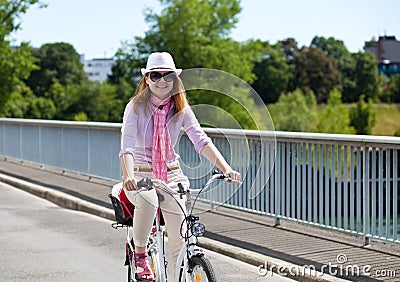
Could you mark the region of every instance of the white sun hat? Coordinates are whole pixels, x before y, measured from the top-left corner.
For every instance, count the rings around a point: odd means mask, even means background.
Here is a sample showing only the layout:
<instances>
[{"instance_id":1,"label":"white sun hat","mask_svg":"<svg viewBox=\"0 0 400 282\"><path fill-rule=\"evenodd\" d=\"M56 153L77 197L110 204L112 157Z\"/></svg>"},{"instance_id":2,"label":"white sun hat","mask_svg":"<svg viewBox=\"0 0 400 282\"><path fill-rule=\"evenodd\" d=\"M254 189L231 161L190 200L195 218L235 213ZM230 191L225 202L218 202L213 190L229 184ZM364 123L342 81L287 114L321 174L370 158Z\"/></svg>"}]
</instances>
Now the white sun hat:
<instances>
[{"instance_id":1,"label":"white sun hat","mask_svg":"<svg viewBox=\"0 0 400 282\"><path fill-rule=\"evenodd\" d=\"M174 71L178 76L182 71L182 69L176 69L174 61L171 55L167 52L153 52L148 58L146 68L142 68L141 71L143 75L144 75L149 72L154 71Z\"/></svg>"}]
</instances>

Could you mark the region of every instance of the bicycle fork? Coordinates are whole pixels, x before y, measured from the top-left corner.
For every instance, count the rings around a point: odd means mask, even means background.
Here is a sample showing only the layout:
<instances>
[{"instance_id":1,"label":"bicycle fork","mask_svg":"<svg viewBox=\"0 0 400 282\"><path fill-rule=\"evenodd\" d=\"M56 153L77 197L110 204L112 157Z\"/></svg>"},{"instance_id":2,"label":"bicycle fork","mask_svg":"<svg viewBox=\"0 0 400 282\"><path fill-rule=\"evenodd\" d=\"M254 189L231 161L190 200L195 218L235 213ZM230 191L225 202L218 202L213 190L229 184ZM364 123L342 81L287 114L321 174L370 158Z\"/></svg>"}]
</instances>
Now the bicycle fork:
<instances>
[{"instance_id":1,"label":"bicycle fork","mask_svg":"<svg viewBox=\"0 0 400 282\"><path fill-rule=\"evenodd\" d=\"M183 273L184 278L185 276L185 281L191 281L192 266L189 261L192 257L197 256L201 256L205 255L203 250L199 248L195 248L197 247L197 238L193 235L189 237L188 241L183 243L181 249L180 253L179 253L175 270L175 274L179 274L182 269ZM175 280L177 282L179 282L179 275L176 275Z\"/></svg>"}]
</instances>

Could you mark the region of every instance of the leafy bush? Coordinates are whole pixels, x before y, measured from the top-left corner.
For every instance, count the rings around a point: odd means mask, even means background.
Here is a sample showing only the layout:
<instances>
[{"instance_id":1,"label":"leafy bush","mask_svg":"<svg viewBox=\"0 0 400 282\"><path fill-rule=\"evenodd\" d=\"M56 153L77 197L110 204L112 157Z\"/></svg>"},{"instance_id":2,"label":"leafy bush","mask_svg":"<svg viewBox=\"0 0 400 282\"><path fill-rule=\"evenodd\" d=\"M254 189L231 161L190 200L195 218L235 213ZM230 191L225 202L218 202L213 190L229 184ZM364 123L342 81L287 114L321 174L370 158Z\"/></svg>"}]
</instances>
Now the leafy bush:
<instances>
[{"instance_id":1,"label":"leafy bush","mask_svg":"<svg viewBox=\"0 0 400 282\"><path fill-rule=\"evenodd\" d=\"M315 131L317 117L316 100L314 95L311 91L309 94L305 94L300 90L298 89L293 92L281 95L277 103L270 107L269 108L275 125L275 129L281 131L307 132L311 132Z\"/></svg>"},{"instance_id":2,"label":"leafy bush","mask_svg":"<svg viewBox=\"0 0 400 282\"><path fill-rule=\"evenodd\" d=\"M371 134L374 126L376 122L376 112L373 107L372 100L368 98L368 103L364 102L365 96L361 95L359 100L356 106L350 109L350 118L351 120L350 125L354 127L356 131L356 134Z\"/></svg>"},{"instance_id":3,"label":"leafy bush","mask_svg":"<svg viewBox=\"0 0 400 282\"><path fill-rule=\"evenodd\" d=\"M343 104L341 99L342 95L338 90L332 90L329 95L327 105L323 108L319 117L319 123L318 121L317 131L323 133L351 134L355 133L355 128L350 126L350 120L349 111L347 107Z\"/></svg>"}]
</instances>

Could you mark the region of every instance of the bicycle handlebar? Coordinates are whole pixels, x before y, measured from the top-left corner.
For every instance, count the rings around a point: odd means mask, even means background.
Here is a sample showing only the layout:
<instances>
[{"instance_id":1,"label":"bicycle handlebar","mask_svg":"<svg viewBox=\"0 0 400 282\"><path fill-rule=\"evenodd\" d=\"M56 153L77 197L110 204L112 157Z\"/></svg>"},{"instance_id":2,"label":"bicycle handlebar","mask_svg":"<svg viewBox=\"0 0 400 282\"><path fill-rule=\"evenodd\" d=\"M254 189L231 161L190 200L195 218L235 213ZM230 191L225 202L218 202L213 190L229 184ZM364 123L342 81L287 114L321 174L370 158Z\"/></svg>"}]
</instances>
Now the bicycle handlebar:
<instances>
[{"instance_id":1,"label":"bicycle handlebar","mask_svg":"<svg viewBox=\"0 0 400 282\"><path fill-rule=\"evenodd\" d=\"M144 178L137 182L138 188L142 188L138 191L149 190L155 188L165 192L174 198L176 202L175 196L179 196L182 200L183 195L189 196L186 199L186 206L189 215L193 212L188 210L193 209L194 205L190 208L188 203L190 203L190 195L196 195L194 202L195 203L199 195L203 190L207 190L215 181L222 180L226 181L230 183L242 183L241 181L233 180L229 175L220 173L213 172L212 176L202 188L194 189L187 189L185 190L182 184L178 182L178 190L169 188L167 184L162 181L156 179L152 180L149 178ZM186 214L184 209L178 204L184 214Z\"/></svg>"},{"instance_id":2,"label":"bicycle handlebar","mask_svg":"<svg viewBox=\"0 0 400 282\"><path fill-rule=\"evenodd\" d=\"M208 181L204 187L195 189L184 189L181 183L178 183L178 191L174 190L170 188L162 181L155 179L153 180L149 178L144 178L136 183L139 188L143 188L149 190L150 190L156 186L153 184L158 184L160 185L168 192L175 195L184 194L187 192L189 192L193 194L198 194L216 180L224 180L229 183L237 183L241 184L242 182L237 180L233 180L228 174L217 173L213 172L212 176L209 181Z\"/></svg>"}]
</instances>

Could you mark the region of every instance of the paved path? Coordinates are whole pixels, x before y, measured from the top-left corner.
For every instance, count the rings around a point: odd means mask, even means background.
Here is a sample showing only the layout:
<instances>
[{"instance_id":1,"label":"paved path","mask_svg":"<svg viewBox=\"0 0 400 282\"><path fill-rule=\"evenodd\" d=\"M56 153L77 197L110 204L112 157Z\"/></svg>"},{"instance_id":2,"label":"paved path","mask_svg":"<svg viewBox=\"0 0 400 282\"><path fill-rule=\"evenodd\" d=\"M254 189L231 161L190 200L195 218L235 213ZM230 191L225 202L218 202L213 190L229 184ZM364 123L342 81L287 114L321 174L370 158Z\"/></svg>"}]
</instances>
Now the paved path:
<instances>
[{"instance_id":1,"label":"paved path","mask_svg":"<svg viewBox=\"0 0 400 282\"><path fill-rule=\"evenodd\" d=\"M216 211L201 213L201 221L206 224L207 232L205 238L200 238L200 243L217 252L223 253L254 265L259 266L260 276L266 273L268 269L286 276L290 276L299 281L341 281L345 280L358 281L400 281L400 247L376 242L372 242L372 246L362 247L362 239L301 224L281 220L281 225L274 227L274 220L270 217L219 207ZM62 206L85 211L109 218L114 216L107 196L114 182L103 180L61 171L56 169L42 168L29 164L24 164L19 162L0 159L0 181L9 183L20 188L48 199Z\"/></svg>"}]
</instances>

